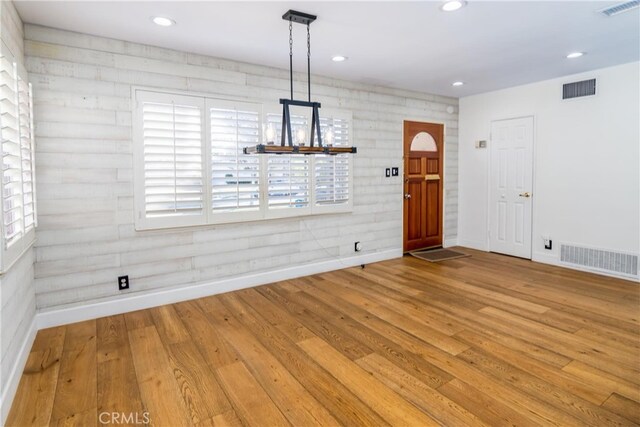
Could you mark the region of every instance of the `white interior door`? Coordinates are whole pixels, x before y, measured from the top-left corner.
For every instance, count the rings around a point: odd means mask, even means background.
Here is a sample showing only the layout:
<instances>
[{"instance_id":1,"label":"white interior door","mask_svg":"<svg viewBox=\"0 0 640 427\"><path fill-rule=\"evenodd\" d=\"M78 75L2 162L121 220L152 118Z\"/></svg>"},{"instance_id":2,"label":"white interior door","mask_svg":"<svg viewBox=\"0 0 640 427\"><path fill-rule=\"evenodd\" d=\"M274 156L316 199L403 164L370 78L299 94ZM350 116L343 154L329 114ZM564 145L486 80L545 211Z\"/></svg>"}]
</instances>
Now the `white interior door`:
<instances>
[{"instance_id":1,"label":"white interior door","mask_svg":"<svg viewBox=\"0 0 640 427\"><path fill-rule=\"evenodd\" d=\"M489 210L490 222L489 238L491 251L531 259L531 242L533 162L533 116L515 119L492 121L490 149L491 155L490 170L490 206Z\"/></svg>"}]
</instances>

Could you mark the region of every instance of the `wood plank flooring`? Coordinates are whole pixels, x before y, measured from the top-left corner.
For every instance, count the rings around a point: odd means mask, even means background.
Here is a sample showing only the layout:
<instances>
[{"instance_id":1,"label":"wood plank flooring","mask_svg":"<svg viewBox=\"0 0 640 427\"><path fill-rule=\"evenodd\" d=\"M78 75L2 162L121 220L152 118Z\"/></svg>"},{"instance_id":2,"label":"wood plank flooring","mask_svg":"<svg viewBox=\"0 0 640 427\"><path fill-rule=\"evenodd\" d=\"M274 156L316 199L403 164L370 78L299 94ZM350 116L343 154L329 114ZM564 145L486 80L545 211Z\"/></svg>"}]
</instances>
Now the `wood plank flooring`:
<instances>
[{"instance_id":1,"label":"wood plank flooring","mask_svg":"<svg viewBox=\"0 0 640 427\"><path fill-rule=\"evenodd\" d=\"M11 426L47 425L270 426L348 425L395 426L505 426L509 425L608 426L640 425L640 284L558 268L509 257L463 249L473 257L433 264L409 257L297 279L176 304L39 331L24 372L7 424Z\"/></svg>"}]
</instances>

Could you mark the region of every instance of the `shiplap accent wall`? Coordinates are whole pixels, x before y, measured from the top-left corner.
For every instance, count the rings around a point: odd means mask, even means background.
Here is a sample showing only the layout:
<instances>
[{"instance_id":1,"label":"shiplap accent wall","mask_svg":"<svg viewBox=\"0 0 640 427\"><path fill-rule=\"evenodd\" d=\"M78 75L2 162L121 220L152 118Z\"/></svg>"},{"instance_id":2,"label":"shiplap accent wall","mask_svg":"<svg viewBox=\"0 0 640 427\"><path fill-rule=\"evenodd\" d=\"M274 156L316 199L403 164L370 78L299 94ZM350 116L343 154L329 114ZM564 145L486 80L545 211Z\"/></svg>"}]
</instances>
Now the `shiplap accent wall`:
<instances>
[{"instance_id":1,"label":"shiplap accent wall","mask_svg":"<svg viewBox=\"0 0 640 427\"><path fill-rule=\"evenodd\" d=\"M36 309L34 279L34 249L29 249L7 272L0 277L0 292L2 301L1 314L1 324L0 353L2 357L0 364L1 368L0 377L2 400L0 412L2 416L1 425L9 410L6 404L11 402L15 390L9 390L16 387L21 375L26 357L31 349L31 344L35 334L35 323Z\"/></svg>"},{"instance_id":2,"label":"shiplap accent wall","mask_svg":"<svg viewBox=\"0 0 640 427\"><path fill-rule=\"evenodd\" d=\"M288 95L288 71L42 27L27 25L25 45L27 68L34 86L39 224L36 247L36 297L39 310L117 297L116 276L127 273L131 280L131 292L143 292L317 262L354 256L353 241L362 241L364 254L402 248L402 178L384 178L384 168L402 165L402 119L443 122L446 126L446 216L445 239L456 238L457 214L457 99L397 90L313 76L312 94L324 107L345 109L353 112L353 143L359 148L354 160L354 207L352 213L137 233L134 228L132 168L131 89L133 85L212 94L278 105L277 100ZM305 89L303 75L296 75L298 89ZM455 107L453 115L445 111L448 106Z\"/></svg>"},{"instance_id":3,"label":"shiplap accent wall","mask_svg":"<svg viewBox=\"0 0 640 427\"><path fill-rule=\"evenodd\" d=\"M21 373L23 363L21 351L26 347L26 352L30 350L35 325L34 321L36 312L34 277L34 249L28 249L25 254L4 272L0 277L0 424L2 424L9 410L8 406L11 401ZM0 4L0 37L2 41L19 62L23 60L23 24L12 2L3 0Z\"/></svg>"},{"instance_id":4,"label":"shiplap accent wall","mask_svg":"<svg viewBox=\"0 0 640 427\"><path fill-rule=\"evenodd\" d=\"M23 23L12 1L1 1L2 4L0 14L0 31L2 40L16 58L22 59L24 56L24 36Z\"/></svg>"}]
</instances>

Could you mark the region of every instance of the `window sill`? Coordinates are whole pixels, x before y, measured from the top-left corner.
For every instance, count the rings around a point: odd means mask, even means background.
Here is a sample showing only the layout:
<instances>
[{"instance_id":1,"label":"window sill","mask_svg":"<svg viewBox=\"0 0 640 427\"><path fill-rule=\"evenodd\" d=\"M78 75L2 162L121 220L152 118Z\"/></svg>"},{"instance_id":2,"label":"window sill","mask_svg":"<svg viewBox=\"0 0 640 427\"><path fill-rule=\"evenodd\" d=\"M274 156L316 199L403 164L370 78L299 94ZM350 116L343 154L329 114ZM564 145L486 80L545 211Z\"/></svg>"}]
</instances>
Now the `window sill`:
<instances>
[{"instance_id":1,"label":"window sill","mask_svg":"<svg viewBox=\"0 0 640 427\"><path fill-rule=\"evenodd\" d=\"M257 224L266 222L293 219L302 219L314 217L314 218L326 216L330 216L346 214L351 214L353 210L352 206L345 206L344 209L333 209L330 211L310 213L310 212L296 214L293 212L281 215L275 215L264 218L232 220L223 220L201 224L166 226L155 226L149 225L143 226L137 223L134 226L136 232L159 232L171 230L172 231L188 230L213 228L214 227L235 224Z\"/></svg>"}]
</instances>

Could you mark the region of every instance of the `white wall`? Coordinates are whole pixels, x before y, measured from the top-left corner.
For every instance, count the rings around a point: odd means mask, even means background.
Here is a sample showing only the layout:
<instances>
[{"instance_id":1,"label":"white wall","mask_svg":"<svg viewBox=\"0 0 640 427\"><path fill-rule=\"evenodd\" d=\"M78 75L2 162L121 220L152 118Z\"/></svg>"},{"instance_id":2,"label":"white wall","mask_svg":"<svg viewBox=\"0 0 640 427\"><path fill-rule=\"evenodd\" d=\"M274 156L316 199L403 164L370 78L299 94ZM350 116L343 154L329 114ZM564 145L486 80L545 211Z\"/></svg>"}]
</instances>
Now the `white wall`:
<instances>
[{"instance_id":1,"label":"white wall","mask_svg":"<svg viewBox=\"0 0 640 427\"><path fill-rule=\"evenodd\" d=\"M0 315L1 319L0 356L0 389L0 426L5 421L14 395L36 332L35 316L36 312L34 278L34 249L29 249L4 275L0 276L0 290L1 300Z\"/></svg>"},{"instance_id":2,"label":"white wall","mask_svg":"<svg viewBox=\"0 0 640 427\"><path fill-rule=\"evenodd\" d=\"M457 114L446 113L447 105L457 109L457 99L370 86L320 77L313 78L312 93L325 107L352 110L354 143L359 148L354 160L354 213L160 231L134 231L131 123L131 85L141 85L245 98L277 105L277 100L289 92L287 71L41 27L27 24L25 45L27 68L34 86L39 224L35 265L37 306L41 310L120 298L123 294L117 290L117 275L129 274L133 293L154 292L175 287L331 260L353 257L353 241L362 241L364 255L389 252L399 255L402 245L402 177L384 179L384 167L402 166L402 119L444 122L446 127L445 153L446 222L444 239L455 240L457 223Z\"/></svg>"},{"instance_id":3,"label":"white wall","mask_svg":"<svg viewBox=\"0 0 640 427\"><path fill-rule=\"evenodd\" d=\"M524 116L535 116L533 211L533 259L553 263L557 261L560 242L635 253L639 253L640 225L640 111L639 62L622 65L460 99L459 190L459 244L484 250L489 249L487 237L489 149L474 149L474 141L490 139L491 121ZM593 78L597 78L597 96L564 101L562 99L562 83ZM541 235L550 235L555 245L552 251L545 250Z\"/></svg>"},{"instance_id":4,"label":"white wall","mask_svg":"<svg viewBox=\"0 0 640 427\"><path fill-rule=\"evenodd\" d=\"M35 316L34 255L34 250L30 249L4 273L0 275L0 425L4 423L7 415L35 334ZM11 1L2 1L0 7L0 38L6 46L18 61L23 61L23 24Z\"/></svg>"}]
</instances>

